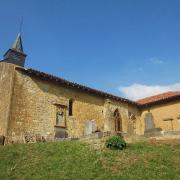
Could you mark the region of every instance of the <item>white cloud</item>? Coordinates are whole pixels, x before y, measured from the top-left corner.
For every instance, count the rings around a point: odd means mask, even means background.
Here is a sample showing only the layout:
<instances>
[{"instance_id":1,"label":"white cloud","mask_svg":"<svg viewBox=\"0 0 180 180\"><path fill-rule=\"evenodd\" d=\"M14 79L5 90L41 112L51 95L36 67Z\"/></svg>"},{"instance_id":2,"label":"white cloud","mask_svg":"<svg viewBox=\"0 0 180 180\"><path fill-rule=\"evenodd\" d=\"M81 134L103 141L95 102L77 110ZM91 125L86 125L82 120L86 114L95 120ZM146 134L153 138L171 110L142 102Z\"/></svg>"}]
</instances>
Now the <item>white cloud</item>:
<instances>
[{"instance_id":1,"label":"white cloud","mask_svg":"<svg viewBox=\"0 0 180 180\"><path fill-rule=\"evenodd\" d=\"M135 100L150 96L155 95L169 91L179 91L180 89L180 83L177 83L165 86L157 85L150 85L136 84L136 83L129 86L120 87L119 90L122 94L124 97Z\"/></svg>"},{"instance_id":2,"label":"white cloud","mask_svg":"<svg viewBox=\"0 0 180 180\"><path fill-rule=\"evenodd\" d=\"M150 62L155 65L159 65L164 63L164 61L156 57L152 57L154 58L150 58Z\"/></svg>"}]
</instances>

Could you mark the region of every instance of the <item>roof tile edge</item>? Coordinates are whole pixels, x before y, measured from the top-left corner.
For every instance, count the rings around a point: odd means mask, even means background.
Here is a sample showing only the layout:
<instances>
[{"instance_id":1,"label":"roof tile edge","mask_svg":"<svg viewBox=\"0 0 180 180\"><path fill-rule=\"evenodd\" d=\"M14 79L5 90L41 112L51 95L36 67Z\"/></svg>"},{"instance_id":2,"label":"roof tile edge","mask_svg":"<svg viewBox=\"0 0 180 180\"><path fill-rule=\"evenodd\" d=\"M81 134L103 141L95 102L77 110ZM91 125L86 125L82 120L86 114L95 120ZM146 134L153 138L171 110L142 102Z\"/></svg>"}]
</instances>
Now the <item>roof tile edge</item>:
<instances>
[{"instance_id":1,"label":"roof tile edge","mask_svg":"<svg viewBox=\"0 0 180 180\"><path fill-rule=\"evenodd\" d=\"M60 83L66 85L70 87L77 88L90 93L98 95L105 97L106 97L119 101L128 103L135 106L139 106L139 104L134 101L132 101L128 99L113 95L109 93L104 92L99 90L88 87L77 83L72 82L56 76L39 71L32 69L27 69L20 67L16 67L16 69L24 72L30 75L38 77L44 80L50 80L55 82L56 83Z\"/></svg>"}]
</instances>

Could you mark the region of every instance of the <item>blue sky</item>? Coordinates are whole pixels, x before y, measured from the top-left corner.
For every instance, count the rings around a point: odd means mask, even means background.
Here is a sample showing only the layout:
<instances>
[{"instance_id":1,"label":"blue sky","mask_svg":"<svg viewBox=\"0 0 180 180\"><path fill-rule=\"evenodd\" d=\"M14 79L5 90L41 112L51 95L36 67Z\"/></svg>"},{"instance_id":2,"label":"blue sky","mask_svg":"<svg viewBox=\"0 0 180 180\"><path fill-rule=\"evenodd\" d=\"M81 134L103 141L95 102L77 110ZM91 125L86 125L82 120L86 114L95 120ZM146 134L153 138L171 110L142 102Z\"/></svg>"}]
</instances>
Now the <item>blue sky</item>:
<instances>
[{"instance_id":1,"label":"blue sky","mask_svg":"<svg viewBox=\"0 0 180 180\"><path fill-rule=\"evenodd\" d=\"M24 49L28 56L26 62L26 66L62 77L69 80L73 81L117 95L135 99L169 90L179 90L180 88L180 25L180 0L85 0L0 0L0 21L1 25L0 30L0 50L1 56L8 49L13 42L19 30L21 16L24 16L24 21L22 35L24 45Z\"/></svg>"}]
</instances>

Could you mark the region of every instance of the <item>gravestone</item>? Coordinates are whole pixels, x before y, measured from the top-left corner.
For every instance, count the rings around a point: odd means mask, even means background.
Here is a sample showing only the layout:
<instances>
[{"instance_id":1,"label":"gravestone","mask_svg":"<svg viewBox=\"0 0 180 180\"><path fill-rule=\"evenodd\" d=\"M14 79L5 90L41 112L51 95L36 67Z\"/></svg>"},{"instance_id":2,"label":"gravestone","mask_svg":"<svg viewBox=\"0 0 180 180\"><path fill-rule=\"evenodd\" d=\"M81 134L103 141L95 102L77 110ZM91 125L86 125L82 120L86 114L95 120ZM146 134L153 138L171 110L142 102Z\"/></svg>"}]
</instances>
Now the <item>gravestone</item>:
<instances>
[{"instance_id":1,"label":"gravestone","mask_svg":"<svg viewBox=\"0 0 180 180\"><path fill-rule=\"evenodd\" d=\"M62 138L67 138L68 136L66 129L64 128L59 127L55 127L55 139Z\"/></svg>"},{"instance_id":2,"label":"gravestone","mask_svg":"<svg viewBox=\"0 0 180 180\"><path fill-rule=\"evenodd\" d=\"M134 135L135 133L134 125L132 121L133 120L129 120L128 124L127 133L129 135Z\"/></svg>"},{"instance_id":3,"label":"gravestone","mask_svg":"<svg viewBox=\"0 0 180 180\"><path fill-rule=\"evenodd\" d=\"M95 120L89 120L91 121L86 121L85 126L85 135L89 135L95 132L97 129Z\"/></svg>"},{"instance_id":4,"label":"gravestone","mask_svg":"<svg viewBox=\"0 0 180 180\"><path fill-rule=\"evenodd\" d=\"M154 129L155 128L154 123L154 121L152 113L148 112L150 113L146 113L145 117L144 121L145 119L145 132L147 130Z\"/></svg>"},{"instance_id":5,"label":"gravestone","mask_svg":"<svg viewBox=\"0 0 180 180\"><path fill-rule=\"evenodd\" d=\"M91 121L92 125L92 133L94 133L97 129L95 120L93 120Z\"/></svg>"}]
</instances>

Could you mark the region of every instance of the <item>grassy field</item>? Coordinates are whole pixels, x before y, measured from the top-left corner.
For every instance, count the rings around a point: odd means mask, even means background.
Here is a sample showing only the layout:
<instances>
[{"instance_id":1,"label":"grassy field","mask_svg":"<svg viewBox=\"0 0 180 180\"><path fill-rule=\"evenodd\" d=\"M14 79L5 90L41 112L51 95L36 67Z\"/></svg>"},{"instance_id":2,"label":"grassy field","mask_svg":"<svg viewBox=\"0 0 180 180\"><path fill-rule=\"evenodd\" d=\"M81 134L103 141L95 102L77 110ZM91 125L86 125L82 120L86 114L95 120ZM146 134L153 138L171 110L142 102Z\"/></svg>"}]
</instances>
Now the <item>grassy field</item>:
<instances>
[{"instance_id":1,"label":"grassy field","mask_svg":"<svg viewBox=\"0 0 180 180\"><path fill-rule=\"evenodd\" d=\"M108 150L104 148L96 150L86 143L77 141L70 141L66 142L47 143L16 145L9 145L4 147L0 147L0 179L52 179L52 180L59 179L87 179L134 179L132 180L141 179L156 179L160 180L165 179L169 180L172 179L180 179L180 142L169 142L163 143L155 142L143 143L129 144L127 149L122 151L114 150Z\"/></svg>"}]
</instances>

